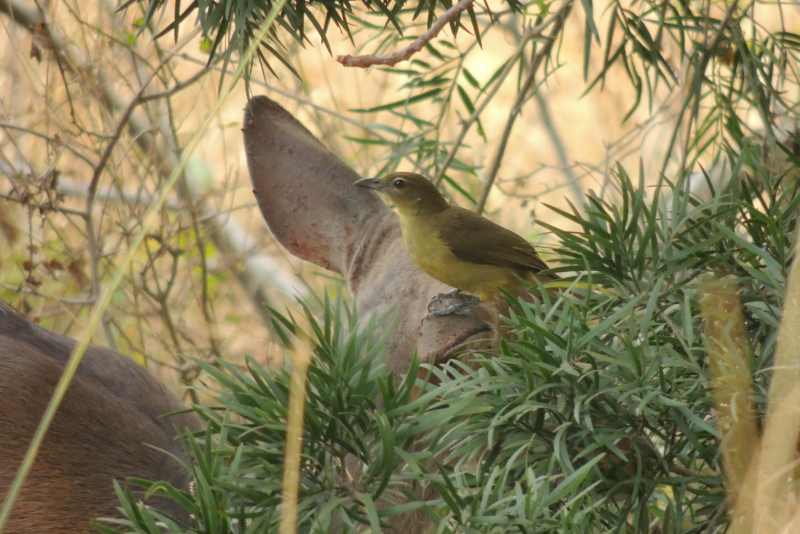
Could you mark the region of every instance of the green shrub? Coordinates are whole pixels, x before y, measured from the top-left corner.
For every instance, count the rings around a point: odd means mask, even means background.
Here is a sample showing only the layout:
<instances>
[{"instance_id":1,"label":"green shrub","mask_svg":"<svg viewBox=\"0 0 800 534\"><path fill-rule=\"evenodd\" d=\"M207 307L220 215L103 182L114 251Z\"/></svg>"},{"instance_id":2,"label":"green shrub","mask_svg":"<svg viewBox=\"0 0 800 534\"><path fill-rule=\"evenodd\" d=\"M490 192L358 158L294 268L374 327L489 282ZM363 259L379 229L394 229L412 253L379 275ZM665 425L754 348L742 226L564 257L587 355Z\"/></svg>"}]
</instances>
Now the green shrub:
<instances>
[{"instance_id":1,"label":"green shrub","mask_svg":"<svg viewBox=\"0 0 800 534\"><path fill-rule=\"evenodd\" d=\"M572 286L557 293L542 290L535 301L513 301L499 354L471 355L469 364L457 360L431 370L435 383L419 382L415 363L404 377L393 377L382 362L379 321L357 327L356 315L342 302L324 301L316 315L306 306L316 350L309 373L301 480L300 532L386 528L399 512L422 511L435 532L723 532L728 521L720 449L709 386L708 365L696 295L696 278L705 272L735 275L739 285L752 349L756 405L763 410L799 200L796 183L755 168L742 168L738 178L703 202L666 181L647 192L619 168L613 178L619 194L614 202L591 198L585 211L561 212L579 226L574 233L550 227L560 239L554 253ZM171 527L180 532L270 532L278 525L289 374L287 369L267 370L250 363L245 370L232 365L205 366L207 384L217 392L217 406L195 408L208 424L208 431L192 440L194 495L154 485L193 515L190 529ZM130 493L119 491L127 520L112 531L157 532L158 513L133 502ZM291 317L276 316L284 339L291 340L296 322Z\"/></svg>"}]
</instances>

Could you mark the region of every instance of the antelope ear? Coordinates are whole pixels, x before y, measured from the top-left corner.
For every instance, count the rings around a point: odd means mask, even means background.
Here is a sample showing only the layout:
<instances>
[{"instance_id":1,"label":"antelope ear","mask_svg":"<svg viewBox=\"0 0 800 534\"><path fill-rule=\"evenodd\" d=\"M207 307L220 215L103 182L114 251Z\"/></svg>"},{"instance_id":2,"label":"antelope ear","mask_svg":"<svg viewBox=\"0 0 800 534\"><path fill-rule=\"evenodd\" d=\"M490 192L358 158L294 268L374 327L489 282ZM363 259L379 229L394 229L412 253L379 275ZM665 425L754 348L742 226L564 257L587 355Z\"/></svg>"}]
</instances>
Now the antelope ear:
<instances>
[{"instance_id":1,"label":"antelope ear","mask_svg":"<svg viewBox=\"0 0 800 534\"><path fill-rule=\"evenodd\" d=\"M251 98L245 110L243 130L246 154L255 197L268 226L278 241L294 255L328 269L344 274L347 268L348 255L370 219L382 212L383 206L370 192L353 184L360 176L323 146L315 136L280 105L264 96Z\"/></svg>"}]
</instances>

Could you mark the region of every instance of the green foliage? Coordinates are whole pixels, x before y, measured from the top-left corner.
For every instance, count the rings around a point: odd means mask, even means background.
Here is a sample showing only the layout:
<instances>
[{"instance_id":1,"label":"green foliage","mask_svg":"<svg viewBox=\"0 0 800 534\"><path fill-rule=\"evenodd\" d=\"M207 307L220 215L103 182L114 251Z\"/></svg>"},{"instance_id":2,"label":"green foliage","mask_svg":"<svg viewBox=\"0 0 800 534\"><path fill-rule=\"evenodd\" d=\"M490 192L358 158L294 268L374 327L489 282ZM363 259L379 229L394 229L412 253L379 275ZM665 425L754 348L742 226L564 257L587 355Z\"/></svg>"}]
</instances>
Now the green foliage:
<instances>
[{"instance_id":1,"label":"green foliage","mask_svg":"<svg viewBox=\"0 0 800 534\"><path fill-rule=\"evenodd\" d=\"M755 22L755 3L720 6L710 3L610 2L608 27L601 33L591 0L574 3L534 2L511 14L474 13L482 32L509 31L519 45L494 72L482 79L466 68L478 41L460 47L442 34L411 61L385 70L398 79L408 95L353 112L375 118L366 134L349 140L384 149L376 164L379 175L405 164L431 176L470 203L478 202L460 174L476 178L483 170L468 154L471 142L493 144L480 119L504 83L516 83L517 99L508 114L510 123L558 65L558 49L543 46L564 37L552 14L559 8L566 18L582 8L586 93L610 83L612 70L621 70L634 91L626 119L646 105L654 121L668 102L680 102L658 172L645 177L645 161L635 177L620 165L605 180L617 194L593 195L570 209L551 208L578 228L573 232L539 221L560 240L551 255L576 284L558 294L543 291L537 300L513 302L499 354L473 355L469 365L456 359L429 371L436 383L420 383L414 368L398 379L383 366L376 324L361 326L341 303L327 303L312 321L316 350L310 373L301 483L301 531L313 532L387 529L402 513L417 512L440 532L723 532L727 521L725 490L694 279L708 272L734 275L738 281L753 358L754 402L762 414L799 207L797 134L790 132L796 117L798 35ZM219 395L216 408L197 408L210 427L193 442L194 495L167 488L161 491L193 516L189 526L171 530L184 532L261 532L275 529L280 498L288 372L225 365L205 368ZM402 13L427 14L427 26L441 6L434 1L416 6L366 3L386 25L354 16L348 4L290 4L279 29L302 42L304 14L321 7L327 19L310 23L323 38L330 21L346 32L365 31L380 38L381 47L395 43L407 20ZM120 531L155 532L158 514L119 490L126 518ZM246 31L237 36L239 11L230 9L215 19L203 14L204 31L231 35L226 55L246 41ZM288 344L295 335L295 320L275 314L274 327ZM724 184L696 170L709 162L729 178ZM197 3L191 9L218 10L227 3ZM448 137L446 127L450 115L457 117L457 134ZM711 192L706 197L692 192L702 181ZM600 70L592 70L592 54L602 54ZM147 2L149 18L162 2Z\"/></svg>"},{"instance_id":2,"label":"green foliage","mask_svg":"<svg viewBox=\"0 0 800 534\"><path fill-rule=\"evenodd\" d=\"M753 124L772 142L784 142L781 130L796 120L797 62L800 57L800 36L782 25L777 29L757 16L758 2L721 4L710 2L610 1L599 17L592 0L536 1L525 3L512 0L494 9L477 2L450 24L451 32L442 32L408 61L384 68L407 94L354 112L370 115L368 133L348 139L372 147L376 162L370 174L389 172L402 165L430 175L468 203L478 203L469 186L485 171L474 158L475 143L493 144L483 127L482 116L504 84L516 84L518 95L508 114L509 125L560 66L558 50L564 39L573 39L557 21L559 14L582 21L584 93L599 90L610 84L628 84L634 91L624 119L649 113L652 121L660 120L673 109L678 110L664 147L660 170L677 178L697 170L698 165L719 158L750 135ZM287 2L259 55L265 66L277 60L293 71L292 58L283 42L288 39L305 46L313 32L330 51L329 32L335 28L369 49L364 52L380 54L402 48L454 4L451 0L420 0L416 3L366 0L360 10L348 0ZM227 63L248 44L254 32L274 4L270 1L175 2L175 11L167 12L164 0L140 1L146 28L165 18L160 34L177 34L190 15L197 14L205 37L211 43L209 63L221 58ZM466 67L491 32L517 45L489 76L477 76ZM474 36L457 41L454 34L463 26ZM492 187L497 169L489 169L485 187ZM499 140L498 163L504 158L503 140ZM133 5L133 0L125 0L120 9Z\"/></svg>"},{"instance_id":3,"label":"green foliage","mask_svg":"<svg viewBox=\"0 0 800 534\"><path fill-rule=\"evenodd\" d=\"M382 364L377 322L359 327L354 315L340 302L324 302L318 319L306 308L316 349L309 377L301 483L301 532L387 528L397 514L416 510L440 532L650 532L677 533L723 531L727 520L718 433L714 423L705 351L693 280L702 272L732 273L739 280L754 357L755 401L763 412L766 379L771 360L800 197L796 184L749 166L742 169L741 178L704 201L665 181L649 194L621 168L616 172L617 202L592 199L586 211L567 213L580 229L570 233L554 228L561 240L556 253L563 261L563 270L578 273L572 288L553 294L541 289L538 300L513 302L506 326L508 333L498 355L473 355L470 364L457 360L430 369L435 383L420 383L415 365L401 378L393 378ZM217 407L196 407L209 426L193 443L195 494L162 488L163 493L193 515L191 527L171 528L183 532L267 532L275 528L279 506L289 377L286 369L268 371L252 363L244 370L229 364L205 368L218 396ZM156 532L158 514L119 491L127 521L119 531ZM275 321L289 342L298 328L291 316Z\"/></svg>"},{"instance_id":4,"label":"green foliage","mask_svg":"<svg viewBox=\"0 0 800 534\"><path fill-rule=\"evenodd\" d=\"M177 41L182 23L194 14L198 17L204 37L211 42L209 64L218 57L224 58L226 63L230 61L234 53L240 54L248 48L257 30L273 8L273 0L247 1L237 0L209 1L193 0L187 5L175 0L171 20L159 31L158 37L171 33ZM280 38L282 34L304 46L312 43L310 32L315 34L332 54L328 33L334 27L352 39L352 26L360 27L367 24L362 18L364 13L354 13L354 3L349 0L299 0L295 2L287 2L282 8L276 20L279 29L270 30L269 41L263 43L259 56L263 63L273 72L269 59L276 59L296 74L286 54L287 49ZM407 4L405 0L364 0L363 5L369 14L376 14L385 19L385 24L402 36L404 23L400 18L407 15L412 19L423 18L429 27L439 13L453 6L449 0L419 0L415 5ZM145 26L152 24L167 5L166 0L148 0L138 2L143 5ZM471 29L479 39L479 28L476 22L474 8L470 7L466 13ZM454 35L464 23L459 16L451 22L450 27ZM123 0L120 5L120 11L129 8L137 0ZM518 10L520 5L516 0L507 0L509 9Z\"/></svg>"},{"instance_id":5,"label":"green foliage","mask_svg":"<svg viewBox=\"0 0 800 534\"><path fill-rule=\"evenodd\" d=\"M324 533L336 528L350 528L399 513L415 505L406 501L415 472L432 456L413 449L414 442L433 418L422 418L431 398L412 399L418 366L413 364L404 379L398 382L383 363L381 343L373 333L379 329L375 323L364 324L360 333L353 314L342 302L324 301L320 320L316 320L306 307L316 347L308 378L302 464L300 516L303 529ZM219 368L203 363L207 378L217 395L217 405L194 408L208 426L204 434L189 443L193 458L194 495L161 485L154 487L193 516L192 529L168 522L170 532L273 532L277 526L282 483L284 447L291 365L273 371L249 360L245 368L223 362ZM164 516L137 503L130 493L119 489L129 528L139 532L161 532L154 522ZM290 317L281 316L275 326L291 326L282 334L290 341L298 328ZM378 511L374 502L380 500L395 503ZM448 411L436 416L439 425Z\"/></svg>"},{"instance_id":6,"label":"green foliage","mask_svg":"<svg viewBox=\"0 0 800 534\"><path fill-rule=\"evenodd\" d=\"M488 138L480 120L503 84L516 84L517 99L507 112L509 125L523 108L530 112L530 99L561 66L558 49L563 39L572 39L556 22L557 9L571 19L581 15L584 22L583 53L584 93L601 90L613 82L617 90L626 83L634 90L623 122L649 115L646 125L668 118L671 132L664 140L660 172L679 180L711 161L717 161L737 151L732 159L736 165L749 137L757 137L780 146L784 156L798 160L786 143L786 130L797 122L796 105L792 97L800 87L796 65L800 55L800 36L787 31L771 31L756 16L757 3L718 5L712 3L612 2L604 9L603 26L597 18L592 0L525 4L521 14L492 17L478 11L483 35L498 31L519 44L485 80L474 76L466 66L480 49L474 40L456 47L456 41L443 34L414 59L385 70L398 78L408 97L353 111L370 114L374 122L367 134L350 140L367 145L386 147L372 175L410 166L448 186L456 196L475 204L463 177L484 177L485 187L492 188L498 167L485 169L474 159L474 152L494 145L502 162L505 139ZM634 135L610 142L622 152L636 147L642 136ZM454 134L446 131L452 121L458 125ZM552 49L545 46L550 37L557 43ZM631 126L631 132L644 131L645 126ZM395 125L398 117L404 121L400 129ZM513 135L510 127L502 135ZM656 168L653 160L646 167Z\"/></svg>"}]
</instances>

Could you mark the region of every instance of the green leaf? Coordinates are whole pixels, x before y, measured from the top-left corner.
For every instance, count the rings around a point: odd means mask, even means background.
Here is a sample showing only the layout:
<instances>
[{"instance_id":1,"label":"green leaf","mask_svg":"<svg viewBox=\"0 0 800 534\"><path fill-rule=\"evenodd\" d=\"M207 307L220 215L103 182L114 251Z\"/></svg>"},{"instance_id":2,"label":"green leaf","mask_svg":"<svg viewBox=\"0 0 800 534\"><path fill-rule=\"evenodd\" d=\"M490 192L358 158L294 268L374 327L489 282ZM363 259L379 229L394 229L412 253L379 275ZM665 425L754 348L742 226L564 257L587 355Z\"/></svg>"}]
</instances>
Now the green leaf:
<instances>
[{"instance_id":1,"label":"green leaf","mask_svg":"<svg viewBox=\"0 0 800 534\"><path fill-rule=\"evenodd\" d=\"M358 113L368 113L386 110L392 110L409 106L432 98L440 94L444 90L441 88L435 88L416 95L389 103L367 108L356 108L349 110Z\"/></svg>"}]
</instances>

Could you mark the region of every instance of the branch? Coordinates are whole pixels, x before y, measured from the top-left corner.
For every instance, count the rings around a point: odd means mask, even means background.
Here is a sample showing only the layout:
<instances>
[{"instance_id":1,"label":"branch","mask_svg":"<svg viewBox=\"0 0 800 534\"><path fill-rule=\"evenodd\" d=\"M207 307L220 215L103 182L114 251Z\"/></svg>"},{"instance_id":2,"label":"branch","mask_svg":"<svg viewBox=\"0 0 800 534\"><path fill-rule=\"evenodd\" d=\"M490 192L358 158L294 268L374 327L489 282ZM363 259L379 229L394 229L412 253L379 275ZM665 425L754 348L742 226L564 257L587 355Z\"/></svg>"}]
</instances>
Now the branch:
<instances>
[{"instance_id":1,"label":"branch","mask_svg":"<svg viewBox=\"0 0 800 534\"><path fill-rule=\"evenodd\" d=\"M262 252L257 244L258 239L245 229L230 213L241 209L250 208L255 204L251 203L221 211L208 209L200 213L199 221L212 231L216 243L227 243L227 248L220 248L224 255L242 262L244 272L249 274L243 276L241 280L248 292L261 293L264 286L274 289L291 298L303 298L308 296L308 287L284 267L276 257ZM96 199L107 203L146 206L156 201L153 195L140 191L108 187L97 189L94 194ZM0 188L0 200L17 203L45 211L52 211L85 219L86 211L72 209L50 203L34 203L29 200L24 203L13 191ZM55 192L66 197L85 200L90 194L86 183L61 174L55 186ZM0 175L16 175L33 176L29 170L15 169L0 161ZM172 211L179 211L185 209L184 205L176 199L166 200L165 209ZM90 298L72 299L59 298L60 301L71 304L90 304L94 301ZM192 190L196 189L192 184L193 178L191 172L186 177ZM230 269L229 260L218 268ZM193 199L199 200L199 193L193 193ZM45 295L49 299L57 298ZM221 235L214 235L214 230Z\"/></svg>"},{"instance_id":2,"label":"branch","mask_svg":"<svg viewBox=\"0 0 800 534\"><path fill-rule=\"evenodd\" d=\"M546 99L537 91L534 95L537 101L542 122L548 134L559 161L560 170L565 174L566 182L570 187L576 200L578 206L583 206L585 202L585 196L583 191L579 185L579 179L573 171L563 142L553 121Z\"/></svg>"},{"instance_id":3,"label":"branch","mask_svg":"<svg viewBox=\"0 0 800 534\"><path fill-rule=\"evenodd\" d=\"M126 108L118 122L117 126L98 163L95 167L88 189L85 211L85 222L90 260L91 278L91 301L100 295L100 247L95 229L93 217L97 188L113 151L127 126L132 113L139 103L141 98L149 84L155 76L155 71L151 76L142 86ZM108 317L104 313L102 322L108 343L113 349L118 350L108 322Z\"/></svg>"},{"instance_id":4,"label":"branch","mask_svg":"<svg viewBox=\"0 0 800 534\"><path fill-rule=\"evenodd\" d=\"M435 180L436 185L439 186L450 165L455 158L467 134L472 126L478 119L488 105L494 98L512 69L515 62L524 52L525 47L532 39L537 38L560 16L560 12L557 12L538 25L526 31L520 40L517 50L508 58L501 74L497 77L491 90L488 91L482 101L476 108L474 112L463 122L461 130L454 143Z\"/></svg>"},{"instance_id":5,"label":"branch","mask_svg":"<svg viewBox=\"0 0 800 534\"><path fill-rule=\"evenodd\" d=\"M384 56L372 55L341 55L337 57L337 61L343 65L349 67L354 67L367 68L373 65L383 65L392 66L399 62L406 60L418 52L435 37L450 22L458 18L461 12L471 8L474 0L461 0L459 3L450 8L432 24L430 28L406 47L400 50Z\"/></svg>"},{"instance_id":6,"label":"branch","mask_svg":"<svg viewBox=\"0 0 800 534\"><path fill-rule=\"evenodd\" d=\"M252 250L252 238L231 219L220 220L217 216L210 216L211 210L185 187L179 187L178 192L183 203L188 206L197 206L201 217L206 223L216 247L233 263L235 258L245 257L244 269L232 268L233 273L264 322L268 325L271 318L265 310L263 303L268 301L266 288L275 289L293 298L307 293L307 289L303 282L292 274L280 268L275 260L265 255L253 255ZM132 103L113 90L113 85L105 71L94 65L77 49L68 45L60 32L24 0L0 0L0 13L5 13L14 21L32 32L41 32L49 39L53 53L67 59L68 64L75 65L86 75L94 74L100 102L111 112L125 111ZM172 137L163 123L155 126L141 114L132 112L127 122L129 133L142 152L152 158L156 165L157 172L168 177L179 162L179 148L159 141L152 132L159 131L168 141ZM136 103L140 104L160 96L169 97L174 93L173 89L182 88L197 81L199 73L156 95L141 94ZM168 54L172 57L179 53L179 46Z\"/></svg>"},{"instance_id":7,"label":"branch","mask_svg":"<svg viewBox=\"0 0 800 534\"><path fill-rule=\"evenodd\" d=\"M484 188L476 209L477 213L482 213L502 162L514 123L521 112L523 106L533 88L537 71L549 54L575 2L569 0L557 13L555 22L550 33L546 38L546 42L540 51L536 53L532 63L527 77L508 116L499 144L486 177Z\"/></svg>"}]
</instances>

